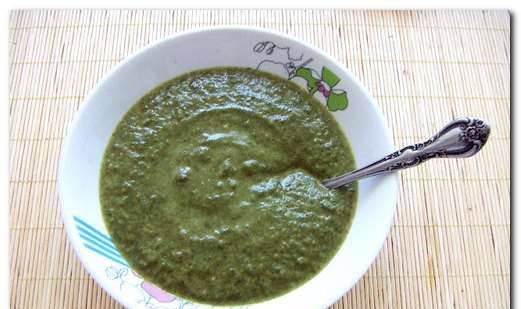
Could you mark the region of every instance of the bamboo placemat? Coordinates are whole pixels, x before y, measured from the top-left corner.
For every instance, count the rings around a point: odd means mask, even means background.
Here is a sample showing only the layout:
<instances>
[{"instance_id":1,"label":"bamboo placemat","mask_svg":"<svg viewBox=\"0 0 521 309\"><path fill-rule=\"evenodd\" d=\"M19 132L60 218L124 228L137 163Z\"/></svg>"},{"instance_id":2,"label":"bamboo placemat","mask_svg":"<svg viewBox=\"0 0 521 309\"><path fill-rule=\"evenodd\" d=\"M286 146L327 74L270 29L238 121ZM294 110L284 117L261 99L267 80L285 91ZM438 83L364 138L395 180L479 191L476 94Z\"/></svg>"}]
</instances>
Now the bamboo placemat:
<instances>
[{"instance_id":1,"label":"bamboo placemat","mask_svg":"<svg viewBox=\"0 0 521 309\"><path fill-rule=\"evenodd\" d=\"M331 308L509 308L510 286L510 19L507 11L364 11L300 10L31 10L11 12L9 26L10 212L10 279L12 308L121 308L86 273L68 243L60 216L56 181L59 155L68 126L86 94L107 71L126 56L153 41L183 30L222 24L246 24L275 29L296 36L322 49L347 66L373 94L389 122L397 146L423 140L455 116L473 115L489 120L493 130L488 144L478 156L464 160L436 160L401 174L401 191L394 225L380 255L361 281Z\"/></svg>"}]
</instances>

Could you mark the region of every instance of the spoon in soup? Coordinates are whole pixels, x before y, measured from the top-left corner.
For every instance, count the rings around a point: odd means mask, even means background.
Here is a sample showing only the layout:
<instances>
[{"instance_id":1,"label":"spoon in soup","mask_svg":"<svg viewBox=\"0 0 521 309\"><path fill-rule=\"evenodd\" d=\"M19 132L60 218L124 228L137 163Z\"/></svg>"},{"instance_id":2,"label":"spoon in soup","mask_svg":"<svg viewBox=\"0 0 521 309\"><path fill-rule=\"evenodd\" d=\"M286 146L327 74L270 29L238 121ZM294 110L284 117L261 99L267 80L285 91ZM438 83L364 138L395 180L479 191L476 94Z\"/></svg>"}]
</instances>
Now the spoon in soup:
<instances>
[{"instance_id":1,"label":"spoon in soup","mask_svg":"<svg viewBox=\"0 0 521 309\"><path fill-rule=\"evenodd\" d=\"M367 177L384 174L407 168L416 166L431 158L462 158L472 156L479 152L486 142L490 132L490 126L480 119L467 117L457 119L449 123L439 132L425 142L407 146L395 152L390 154L379 160L364 167L324 181L321 183L326 187L331 189L339 187Z\"/></svg>"}]
</instances>

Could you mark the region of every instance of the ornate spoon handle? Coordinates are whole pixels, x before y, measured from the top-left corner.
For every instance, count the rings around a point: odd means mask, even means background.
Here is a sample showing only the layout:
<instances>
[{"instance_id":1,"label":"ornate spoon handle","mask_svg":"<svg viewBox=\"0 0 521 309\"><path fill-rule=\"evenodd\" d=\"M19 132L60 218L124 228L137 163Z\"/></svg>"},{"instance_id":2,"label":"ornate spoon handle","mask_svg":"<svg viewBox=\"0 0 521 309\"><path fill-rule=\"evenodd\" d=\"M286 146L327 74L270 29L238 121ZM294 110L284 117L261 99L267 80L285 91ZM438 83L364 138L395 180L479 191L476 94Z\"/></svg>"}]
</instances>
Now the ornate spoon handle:
<instances>
[{"instance_id":1,"label":"ornate spoon handle","mask_svg":"<svg viewBox=\"0 0 521 309\"><path fill-rule=\"evenodd\" d=\"M425 142L412 145L403 148L369 165L354 171L323 181L323 185L329 188L336 188L358 180L367 177L378 175L416 166L425 161L432 158L458 158L469 157L475 154L483 147L487 140L490 132L490 127L482 120L475 118L461 118L453 121L448 124L439 132Z\"/></svg>"}]
</instances>

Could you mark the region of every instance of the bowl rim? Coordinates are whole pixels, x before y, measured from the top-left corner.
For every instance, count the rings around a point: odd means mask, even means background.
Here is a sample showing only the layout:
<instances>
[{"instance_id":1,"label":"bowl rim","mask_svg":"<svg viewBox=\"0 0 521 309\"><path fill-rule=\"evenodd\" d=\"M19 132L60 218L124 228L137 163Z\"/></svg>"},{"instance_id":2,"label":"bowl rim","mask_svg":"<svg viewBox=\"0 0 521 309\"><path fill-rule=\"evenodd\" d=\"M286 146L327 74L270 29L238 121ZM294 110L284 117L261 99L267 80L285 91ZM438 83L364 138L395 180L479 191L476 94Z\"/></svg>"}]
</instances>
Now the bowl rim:
<instances>
[{"instance_id":1,"label":"bowl rim","mask_svg":"<svg viewBox=\"0 0 521 309\"><path fill-rule=\"evenodd\" d=\"M120 69L142 54L165 43L188 36L217 31L248 31L280 37L289 41L297 43L314 52L334 64L336 68L348 77L350 81L358 87L368 100L375 115L385 129L381 134L390 144L394 146L392 132L389 128L388 123L381 110L368 90L351 72L347 67L325 52L305 41L289 34L266 28L254 26L240 25L221 25L194 28L163 37L140 48L124 58L104 74L84 98L67 129L67 134L64 140L59 159L57 187L62 219L66 232L68 241L72 246L82 265L93 279L113 298L118 302L128 308L134 308L134 304L124 298L117 296L109 286L105 279L96 275L91 264L80 248L81 244L72 238L74 227L72 220L65 219L72 216L64 202L64 162L70 147L72 140L71 132L75 131L88 106L99 89L105 82L117 74ZM381 242L371 251L371 259L367 259L366 263L355 274L352 281L345 281L339 280L335 283L336 289L326 297L322 294L324 308L334 303L351 290L353 286L357 284L377 258L389 234L396 212L400 183L400 177L396 171L387 175L381 176L392 180L386 185L391 186L388 200L393 206L392 214L384 224L386 233ZM359 194L357 201L361 198Z\"/></svg>"}]
</instances>

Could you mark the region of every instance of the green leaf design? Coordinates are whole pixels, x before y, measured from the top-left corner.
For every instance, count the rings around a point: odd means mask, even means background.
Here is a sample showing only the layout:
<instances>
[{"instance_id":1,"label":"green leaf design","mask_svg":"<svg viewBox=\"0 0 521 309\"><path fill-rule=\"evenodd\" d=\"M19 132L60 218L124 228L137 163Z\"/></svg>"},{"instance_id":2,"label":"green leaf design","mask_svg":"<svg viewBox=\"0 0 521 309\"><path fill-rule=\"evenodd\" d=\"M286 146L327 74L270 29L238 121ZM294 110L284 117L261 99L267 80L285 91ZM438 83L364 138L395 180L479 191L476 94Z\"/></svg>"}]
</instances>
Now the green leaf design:
<instances>
[{"instance_id":1,"label":"green leaf design","mask_svg":"<svg viewBox=\"0 0 521 309\"><path fill-rule=\"evenodd\" d=\"M330 111L334 111L343 110L347 108L348 104L348 99L345 91L341 90L336 90L332 92L331 93L327 100L327 106Z\"/></svg>"},{"instance_id":2,"label":"green leaf design","mask_svg":"<svg viewBox=\"0 0 521 309\"><path fill-rule=\"evenodd\" d=\"M322 80L331 88L332 88L340 82L340 78L330 70L326 67L324 66L322 69Z\"/></svg>"},{"instance_id":3,"label":"green leaf design","mask_svg":"<svg viewBox=\"0 0 521 309\"><path fill-rule=\"evenodd\" d=\"M302 67L301 67L296 70L295 75L296 76L300 77L306 80L307 84L308 91L312 94L313 94L318 90L318 86L317 84L319 81L319 79L315 78L312 73L312 70L308 68Z\"/></svg>"}]
</instances>

